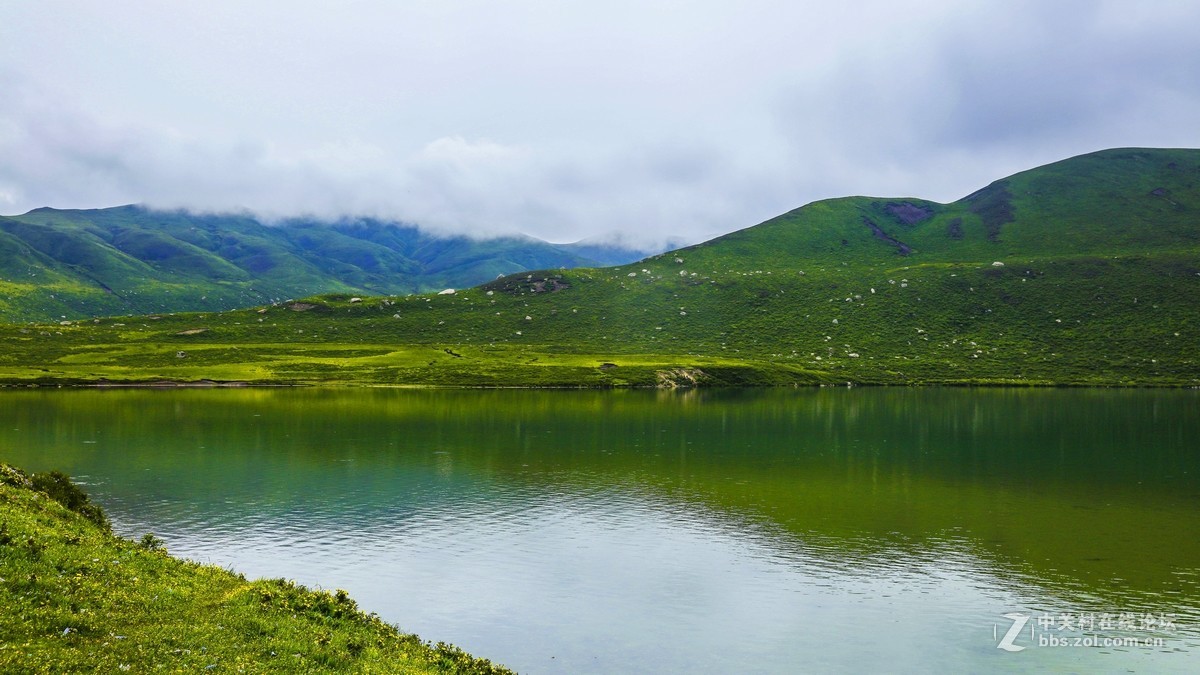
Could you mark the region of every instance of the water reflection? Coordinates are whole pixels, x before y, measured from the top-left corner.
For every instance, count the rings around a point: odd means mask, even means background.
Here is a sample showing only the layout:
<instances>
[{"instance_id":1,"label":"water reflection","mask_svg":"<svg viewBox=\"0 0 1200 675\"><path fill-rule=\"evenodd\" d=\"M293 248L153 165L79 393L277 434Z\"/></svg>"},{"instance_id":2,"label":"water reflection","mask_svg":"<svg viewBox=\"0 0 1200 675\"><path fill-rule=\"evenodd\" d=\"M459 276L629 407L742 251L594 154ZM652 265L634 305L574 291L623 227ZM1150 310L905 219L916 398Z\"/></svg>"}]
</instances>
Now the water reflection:
<instances>
[{"instance_id":1,"label":"water reflection","mask_svg":"<svg viewBox=\"0 0 1200 675\"><path fill-rule=\"evenodd\" d=\"M4 392L0 437L7 459L32 469L59 468L92 481L92 490L127 534L155 530L176 553L264 575L348 589L367 607L431 639L445 639L528 672L685 671L896 670L938 662L968 670L1040 667L1189 669L1197 666L1200 595L1200 496L1197 393L1168 391L914 390L813 390L710 392L251 391ZM1173 612L1180 627L1165 650L1028 650L1018 655L996 650L993 631L1003 612L1081 611Z\"/></svg>"}]
</instances>

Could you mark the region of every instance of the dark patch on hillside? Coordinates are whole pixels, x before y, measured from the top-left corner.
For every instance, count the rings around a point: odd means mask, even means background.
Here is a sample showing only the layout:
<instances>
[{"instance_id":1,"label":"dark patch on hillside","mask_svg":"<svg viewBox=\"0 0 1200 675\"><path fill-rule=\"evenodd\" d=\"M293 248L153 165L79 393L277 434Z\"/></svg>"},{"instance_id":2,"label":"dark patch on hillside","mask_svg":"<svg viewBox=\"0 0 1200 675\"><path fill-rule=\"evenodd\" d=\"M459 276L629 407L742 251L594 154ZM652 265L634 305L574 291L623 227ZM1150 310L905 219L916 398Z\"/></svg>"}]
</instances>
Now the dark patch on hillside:
<instances>
[{"instance_id":1,"label":"dark patch on hillside","mask_svg":"<svg viewBox=\"0 0 1200 675\"><path fill-rule=\"evenodd\" d=\"M887 212L904 225L909 226L922 222L930 218L934 215L934 211L930 208L916 205L906 202L889 202L885 208Z\"/></svg>"},{"instance_id":2,"label":"dark patch on hillside","mask_svg":"<svg viewBox=\"0 0 1200 675\"><path fill-rule=\"evenodd\" d=\"M872 220L864 216L863 221L871 230L875 237L888 243L896 247L898 253L903 256L909 255L912 251L911 247L886 233Z\"/></svg>"},{"instance_id":3,"label":"dark patch on hillside","mask_svg":"<svg viewBox=\"0 0 1200 675\"><path fill-rule=\"evenodd\" d=\"M276 266L275 260L269 255L254 255L236 261L239 267L253 274L264 274L273 270Z\"/></svg>"},{"instance_id":4,"label":"dark patch on hillside","mask_svg":"<svg viewBox=\"0 0 1200 675\"><path fill-rule=\"evenodd\" d=\"M949 238L957 240L961 240L964 235L961 218L953 218L947 225L946 231Z\"/></svg>"},{"instance_id":5,"label":"dark patch on hillside","mask_svg":"<svg viewBox=\"0 0 1200 675\"><path fill-rule=\"evenodd\" d=\"M535 272L522 274L509 275L480 286L480 290L506 293L511 295L526 294L550 293L568 289L571 285L564 281L562 274L550 274L543 272Z\"/></svg>"},{"instance_id":6,"label":"dark patch on hillside","mask_svg":"<svg viewBox=\"0 0 1200 675\"><path fill-rule=\"evenodd\" d=\"M295 302L285 305L288 309L297 312L302 312L314 310L323 311L328 311L328 306L318 303Z\"/></svg>"},{"instance_id":7,"label":"dark patch on hillside","mask_svg":"<svg viewBox=\"0 0 1200 675\"><path fill-rule=\"evenodd\" d=\"M554 292L571 287L561 280L561 276L540 281L533 282L533 292Z\"/></svg>"},{"instance_id":8,"label":"dark patch on hillside","mask_svg":"<svg viewBox=\"0 0 1200 675\"><path fill-rule=\"evenodd\" d=\"M1015 221L1015 213L1011 202L1012 196L1008 189L1007 181L997 181L987 187L967 197L966 201L970 204L970 210L982 219L988 241L998 242L1003 224Z\"/></svg>"},{"instance_id":9,"label":"dark patch on hillside","mask_svg":"<svg viewBox=\"0 0 1200 675\"><path fill-rule=\"evenodd\" d=\"M189 253L181 246L165 236L143 231L120 232L113 239L113 245L123 252L147 262L161 262L172 258L184 256Z\"/></svg>"}]
</instances>

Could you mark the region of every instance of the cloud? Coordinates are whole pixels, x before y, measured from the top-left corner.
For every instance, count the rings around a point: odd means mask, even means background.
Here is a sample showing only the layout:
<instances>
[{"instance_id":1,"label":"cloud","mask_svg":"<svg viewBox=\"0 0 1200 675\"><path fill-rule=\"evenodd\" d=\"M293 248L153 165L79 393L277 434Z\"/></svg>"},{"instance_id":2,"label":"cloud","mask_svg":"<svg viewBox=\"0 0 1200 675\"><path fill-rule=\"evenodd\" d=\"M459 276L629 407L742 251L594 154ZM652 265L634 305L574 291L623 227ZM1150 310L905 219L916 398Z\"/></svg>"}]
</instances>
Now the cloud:
<instances>
[{"instance_id":1,"label":"cloud","mask_svg":"<svg viewBox=\"0 0 1200 675\"><path fill-rule=\"evenodd\" d=\"M271 220L300 215L331 219L351 215L403 220L437 232L485 235L526 233L563 242L623 231L627 243L654 244L674 235L692 239L733 229L744 205L729 197L744 180L722 168L730 163L717 149L697 143L661 143L650 147L550 150L458 137L438 138L409 153L359 140L324 144L295 151L259 142L188 136L169 128L105 126L79 110L61 104L31 109L0 103L0 119L21 132L0 136L0 155L23 159L0 164L0 192L11 197L6 202L85 208L133 201L164 209L182 208L202 212L251 211ZM704 190L726 195L727 199L697 199Z\"/></svg>"},{"instance_id":2,"label":"cloud","mask_svg":"<svg viewBox=\"0 0 1200 675\"><path fill-rule=\"evenodd\" d=\"M864 2L848 5L750 0L745 4L642 2L590 7L524 2L394 3L366 0L340 10L278 2L157 5L49 1L0 7L0 207L10 214L44 205L85 208L132 202L209 211L248 209L268 217L366 215L414 222L433 230L481 235L523 232L561 242L616 232L646 244L675 234L695 239L747 226L815 199L853 194L910 195L951 201L1009 173L1075 154L1120 145L1197 146L1195 120L1200 118L1200 48L1190 30L1200 23L1200 7L1188 3L1040 2Z\"/></svg>"},{"instance_id":3,"label":"cloud","mask_svg":"<svg viewBox=\"0 0 1200 675\"><path fill-rule=\"evenodd\" d=\"M1133 145L1195 147L1200 139L1186 121L1200 114L1200 51L1192 32L1200 22L1200 7L1150 3L1167 14L1143 14L1136 20L1123 13L1124 3L1071 2L1053 3L1024 2L963 8L897 22L836 62L793 89L777 110L777 121L792 147L818 166L823 191L858 180L861 192L911 194L953 200L998 177L1058 159L1108 147Z\"/></svg>"}]
</instances>

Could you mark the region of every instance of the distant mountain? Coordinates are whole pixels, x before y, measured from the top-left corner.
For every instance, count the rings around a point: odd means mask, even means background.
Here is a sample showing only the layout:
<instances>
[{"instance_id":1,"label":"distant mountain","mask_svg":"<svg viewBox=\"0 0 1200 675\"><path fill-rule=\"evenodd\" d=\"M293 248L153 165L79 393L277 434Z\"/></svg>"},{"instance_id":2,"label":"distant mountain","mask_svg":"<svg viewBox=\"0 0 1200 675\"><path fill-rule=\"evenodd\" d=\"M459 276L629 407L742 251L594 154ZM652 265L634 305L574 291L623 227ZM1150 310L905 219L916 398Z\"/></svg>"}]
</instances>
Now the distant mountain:
<instances>
[{"instance_id":1,"label":"distant mountain","mask_svg":"<svg viewBox=\"0 0 1200 675\"><path fill-rule=\"evenodd\" d=\"M433 235L409 225L365 219L327 223L296 219L270 226L248 215L207 215L149 210L135 205L93 210L37 209L21 216L0 217L0 319L8 321L121 314L230 309L318 293L399 294L475 285L503 275L532 269L592 266L629 262L657 252L596 245L584 247L558 246L529 237L475 238Z\"/></svg>"},{"instance_id":2,"label":"distant mountain","mask_svg":"<svg viewBox=\"0 0 1200 675\"><path fill-rule=\"evenodd\" d=\"M611 266L631 263L667 251L683 247L697 240L689 241L681 237L668 238L663 244L655 246L635 244L618 237L589 239L567 244L559 244L558 248L597 262L604 266Z\"/></svg>"}]
</instances>

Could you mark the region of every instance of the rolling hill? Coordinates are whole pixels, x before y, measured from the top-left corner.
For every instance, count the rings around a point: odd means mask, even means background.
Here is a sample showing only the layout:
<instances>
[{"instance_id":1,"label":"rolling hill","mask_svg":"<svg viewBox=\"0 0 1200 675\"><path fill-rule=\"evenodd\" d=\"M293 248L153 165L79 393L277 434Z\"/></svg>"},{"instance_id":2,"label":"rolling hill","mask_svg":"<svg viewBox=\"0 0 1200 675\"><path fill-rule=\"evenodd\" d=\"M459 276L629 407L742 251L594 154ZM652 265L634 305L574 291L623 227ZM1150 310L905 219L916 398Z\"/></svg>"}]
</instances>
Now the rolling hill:
<instances>
[{"instance_id":1,"label":"rolling hill","mask_svg":"<svg viewBox=\"0 0 1200 675\"><path fill-rule=\"evenodd\" d=\"M588 266L634 261L656 251L602 244L554 245L528 237L477 239L432 235L412 226L366 219L329 223L295 219L270 226L248 215L203 215L149 210L136 205L94 210L37 209L21 216L0 217L0 320L15 321L90 317L117 314L230 309L320 293L399 294L475 285L504 274L533 269Z\"/></svg>"},{"instance_id":2,"label":"rolling hill","mask_svg":"<svg viewBox=\"0 0 1200 675\"><path fill-rule=\"evenodd\" d=\"M701 244L619 267L523 272L453 294L370 298L356 303L344 293L232 312L114 319L34 328L3 327L0 378L13 382L196 381L482 385L631 386L852 383L895 384L1075 384L1200 386L1200 150L1116 149L1085 155L1010 176L950 204L911 198L852 197L815 202L760 224Z\"/></svg>"}]
</instances>

